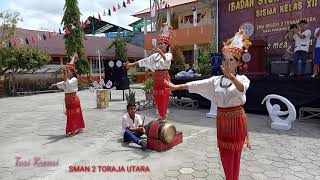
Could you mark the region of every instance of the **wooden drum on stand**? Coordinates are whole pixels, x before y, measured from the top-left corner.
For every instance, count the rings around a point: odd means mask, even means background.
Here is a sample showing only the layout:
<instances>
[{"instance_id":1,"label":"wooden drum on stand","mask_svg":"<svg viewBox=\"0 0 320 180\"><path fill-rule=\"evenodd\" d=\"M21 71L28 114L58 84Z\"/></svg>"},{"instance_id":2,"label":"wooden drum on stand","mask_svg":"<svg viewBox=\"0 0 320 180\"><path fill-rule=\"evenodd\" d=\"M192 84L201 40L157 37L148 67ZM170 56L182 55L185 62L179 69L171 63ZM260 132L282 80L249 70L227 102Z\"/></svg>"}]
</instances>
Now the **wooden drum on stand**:
<instances>
[{"instance_id":1,"label":"wooden drum on stand","mask_svg":"<svg viewBox=\"0 0 320 180\"><path fill-rule=\"evenodd\" d=\"M148 138L157 139L161 140L163 143L168 144L172 142L175 139L176 135L176 129L174 125L168 122L164 121L165 122L154 120L156 121L151 121L150 123L145 126L146 134Z\"/></svg>"}]
</instances>

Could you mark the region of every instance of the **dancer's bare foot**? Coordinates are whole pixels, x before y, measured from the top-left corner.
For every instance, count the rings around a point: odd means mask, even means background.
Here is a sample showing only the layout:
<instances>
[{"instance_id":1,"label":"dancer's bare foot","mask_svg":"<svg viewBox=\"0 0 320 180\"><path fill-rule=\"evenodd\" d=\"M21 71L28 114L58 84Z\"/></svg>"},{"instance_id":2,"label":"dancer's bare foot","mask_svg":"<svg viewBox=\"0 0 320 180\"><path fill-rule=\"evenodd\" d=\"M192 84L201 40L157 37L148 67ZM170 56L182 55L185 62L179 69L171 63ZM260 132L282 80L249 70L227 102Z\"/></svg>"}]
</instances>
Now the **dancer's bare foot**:
<instances>
[{"instance_id":1,"label":"dancer's bare foot","mask_svg":"<svg viewBox=\"0 0 320 180\"><path fill-rule=\"evenodd\" d=\"M247 144L249 145L244 146L243 150L244 148L244 152L245 151L253 150L251 149L251 145Z\"/></svg>"},{"instance_id":2,"label":"dancer's bare foot","mask_svg":"<svg viewBox=\"0 0 320 180\"><path fill-rule=\"evenodd\" d=\"M83 130L81 129L77 129L76 131L71 134L76 135L83 132Z\"/></svg>"},{"instance_id":3,"label":"dancer's bare foot","mask_svg":"<svg viewBox=\"0 0 320 180\"><path fill-rule=\"evenodd\" d=\"M83 129L78 129L75 133L77 134L82 133L83 133Z\"/></svg>"},{"instance_id":4,"label":"dancer's bare foot","mask_svg":"<svg viewBox=\"0 0 320 180\"><path fill-rule=\"evenodd\" d=\"M74 136L75 134L73 131L72 133L68 133L67 136L70 137Z\"/></svg>"}]
</instances>

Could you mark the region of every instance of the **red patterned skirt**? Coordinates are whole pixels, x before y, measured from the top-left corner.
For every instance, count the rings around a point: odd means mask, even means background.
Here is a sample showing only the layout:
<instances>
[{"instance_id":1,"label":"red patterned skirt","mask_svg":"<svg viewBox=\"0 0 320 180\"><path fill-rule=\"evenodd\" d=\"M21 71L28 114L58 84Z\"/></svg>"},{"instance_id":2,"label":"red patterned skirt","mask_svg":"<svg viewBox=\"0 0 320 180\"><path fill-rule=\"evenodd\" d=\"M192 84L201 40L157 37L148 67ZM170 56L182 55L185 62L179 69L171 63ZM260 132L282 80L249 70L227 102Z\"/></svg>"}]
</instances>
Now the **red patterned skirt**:
<instances>
[{"instance_id":1,"label":"red patterned skirt","mask_svg":"<svg viewBox=\"0 0 320 180\"><path fill-rule=\"evenodd\" d=\"M85 127L85 126L84 122L79 98L76 94L77 93L66 93L65 96L65 101L67 120L66 130L66 134L67 134L75 132L80 129Z\"/></svg>"},{"instance_id":2,"label":"red patterned skirt","mask_svg":"<svg viewBox=\"0 0 320 180\"><path fill-rule=\"evenodd\" d=\"M242 106L239 106L235 107L230 107L222 108L218 107L216 122L217 128L217 138L218 146L219 148L228 150L233 151L237 151L242 150L244 144L247 144L249 148L249 144L248 134L247 123L247 117L244 110Z\"/></svg>"},{"instance_id":3,"label":"red patterned skirt","mask_svg":"<svg viewBox=\"0 0 320 180\"><path fill-rule=\"evenodd\" d=\"M166 118L167 111L169 99L169 96L171 92L169 87L164 83L164 80L170 80L170 76L168 70L156 70L154 76L153 92L154 100L158 110L160 117L165 118Z\"/></svg>"}]
</instances>

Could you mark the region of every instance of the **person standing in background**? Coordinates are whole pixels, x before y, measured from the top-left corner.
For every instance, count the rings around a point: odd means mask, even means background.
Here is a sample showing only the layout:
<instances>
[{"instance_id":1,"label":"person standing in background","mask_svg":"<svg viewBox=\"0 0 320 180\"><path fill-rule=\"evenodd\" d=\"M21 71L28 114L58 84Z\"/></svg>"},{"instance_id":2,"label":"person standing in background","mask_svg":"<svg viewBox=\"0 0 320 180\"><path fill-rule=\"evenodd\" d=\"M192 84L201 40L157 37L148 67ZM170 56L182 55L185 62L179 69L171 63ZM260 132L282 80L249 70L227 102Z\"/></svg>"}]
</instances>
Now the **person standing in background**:
<instances>
[{"instance_id":1,"label":"person standing in background","mask_svg":"<svg viewBox=\"0 0 320 180\"><path fill-rule=\"evenodd\" d=\"M315 31L314 35L316 39L316 43L314 53L314 71L312 76L310 77L315 77L319 74L320 66L320 27L319 27L315 29Z\"/></svg>"},{"instance_id":2,"label":"person standing in background","mask_svg":"<svg viewBox=\"0 0 320 180\"><path fill-rule=\"evenodd\" d=\"M295 45L293 58L294 70L294 74L297 75L304 75L306 72L306 62L308 58L309 47L311 39L311 31L307 29L307 21L303 20L302 19L299 23L299 29L295 29L291 30L293 33L290 38L291 40L292 38L295 42ZM300 68L299 61L301 61L301 66Z\"/></svg>"}]
</instances>

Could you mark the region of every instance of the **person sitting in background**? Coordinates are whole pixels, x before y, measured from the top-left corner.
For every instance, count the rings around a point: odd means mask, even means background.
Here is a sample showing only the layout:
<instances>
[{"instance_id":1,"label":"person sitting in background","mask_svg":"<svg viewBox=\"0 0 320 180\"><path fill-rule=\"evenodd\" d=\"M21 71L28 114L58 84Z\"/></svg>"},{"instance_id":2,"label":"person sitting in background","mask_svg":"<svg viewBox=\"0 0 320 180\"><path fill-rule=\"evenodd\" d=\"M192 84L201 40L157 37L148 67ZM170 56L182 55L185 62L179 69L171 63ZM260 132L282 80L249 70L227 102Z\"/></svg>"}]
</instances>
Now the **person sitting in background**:
<instances>
[{"instance_id":1,"label":"person sitting in background","mask_svg":"<svg viewBox=\"0 0 320 180\"><path fill-rule=\"evenodd\" d=\"M141 137L145 132L144 125L143 127L143 122L140 115L136 114L136 108L135 104L129 103L127 106L127 113L121 117L122 124L122 128L123 138L124 142L133 142L141 146L143 148L141 149L146 149L147 145L146 141L142 140Z\"/></svg>"},{"instance_id":2,"label":"person sitting in background","mask_svg":"<svg viewBox=\"0 0 320 180\"><path fill-rule=\"evenodd\" d=\"M194 70L193 65L189 65L189 67L186 71L182 71L176 74L175 77L175 78L184 77L191 77L200 76L200 74L197 74L195 68Z\"/></svg>"}]
</instances>

